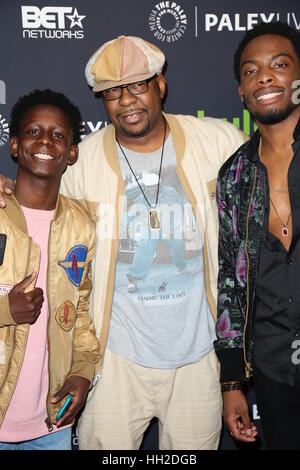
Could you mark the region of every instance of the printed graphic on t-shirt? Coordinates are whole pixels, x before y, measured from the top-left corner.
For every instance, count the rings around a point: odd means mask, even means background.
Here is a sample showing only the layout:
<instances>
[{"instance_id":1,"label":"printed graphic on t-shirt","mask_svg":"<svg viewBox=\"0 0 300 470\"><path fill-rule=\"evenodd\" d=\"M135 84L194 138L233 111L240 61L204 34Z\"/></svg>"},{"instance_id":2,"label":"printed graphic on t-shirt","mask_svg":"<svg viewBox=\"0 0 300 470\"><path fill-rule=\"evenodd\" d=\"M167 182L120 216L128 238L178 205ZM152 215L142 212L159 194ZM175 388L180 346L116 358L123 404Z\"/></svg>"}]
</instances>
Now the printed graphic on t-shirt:
<instances>
[{"instance_id":1,"label":"printed graphic on t-shirt","mask_svg":"<svg viewBox=\"0 0 300 470\"><path fill-rule=\"evenodd\" d=\"M135 177L119 151L121 171L125 182L125 199L121 222L119 248L116 269L112 311L108 341L108 347L114 352L146 367L163 368L173 368L197 361L211 350L214 337L214 322L207 303L204 284L203 261L203 244L193 211L176 171L176 157L172 140L170 136L166 142L159 189L159 193L157 198L161 150L148 154L137 154L124 149L134 171ZM150 211L153 211L151 221L149 215Z\"/></svg>"},{"instance_id":2,"label":"printed graphic on t-shirt","mask_svg":"<svg viewBox=\"0 0 300 470\"><path fill-rule=\"evenodd\" d=\"M202 266L200 254L202 249L202 240L199 234L192 208L181 187L175 169L169 168L162 174L157 207L155 204L158 186L158 176L153 173L145 172L137 174L138 181L152 207L150 207L131 173L126 175L126 201L122 217L120 242L117 265L117 277L115 286L117 290L131 293L134 302L138 304L159 305L181 303L187 295L187 291L193 289L193 280L201 271ZM149 213L154 207L157 214L159 228L152 228L149 219Z\"/></svg>"}]
</instances>

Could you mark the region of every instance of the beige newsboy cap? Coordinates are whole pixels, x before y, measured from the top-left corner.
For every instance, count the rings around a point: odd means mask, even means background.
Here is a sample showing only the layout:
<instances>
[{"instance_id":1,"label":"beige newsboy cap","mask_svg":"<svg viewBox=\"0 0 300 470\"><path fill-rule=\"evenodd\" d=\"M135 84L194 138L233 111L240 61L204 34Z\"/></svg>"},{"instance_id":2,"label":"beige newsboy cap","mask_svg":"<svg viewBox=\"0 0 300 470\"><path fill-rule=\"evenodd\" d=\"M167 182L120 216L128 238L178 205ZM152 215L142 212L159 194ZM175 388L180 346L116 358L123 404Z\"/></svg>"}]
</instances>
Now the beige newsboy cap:
<instances>
[{"instance_id":1,"label":"beige newsboy cap","mask_svg":"<svg viewBox=\"0 0 300 470\"><path fill-rule=\"evenodd\" d=\"M93 91L98 92L115 86L132 83L149 78L154 75L161 73L165 62L165 57L162 51L154 45L140 38L131 36L120 36L118 38L105 43L92 55L87 64L85 71L85 75L89 85L93 87Z\"/></svg>"}]
</instances>

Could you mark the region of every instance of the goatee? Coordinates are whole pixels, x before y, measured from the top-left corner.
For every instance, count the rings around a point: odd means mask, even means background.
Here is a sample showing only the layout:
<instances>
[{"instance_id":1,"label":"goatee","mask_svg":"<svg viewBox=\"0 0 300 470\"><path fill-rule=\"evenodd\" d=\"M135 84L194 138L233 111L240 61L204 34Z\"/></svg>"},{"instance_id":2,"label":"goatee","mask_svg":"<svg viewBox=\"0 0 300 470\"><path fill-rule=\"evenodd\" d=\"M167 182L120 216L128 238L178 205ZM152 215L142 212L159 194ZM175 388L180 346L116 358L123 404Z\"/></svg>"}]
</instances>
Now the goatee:
<instances>
[{"instance_id":1,"label":"goatee","mask_svg":"<svg viewBox=\"0 0 300 470\"><path fill-rule=\"evenodd\" d=\"M121 125L122 131L126 136L131 137L141 137L143 136L149 131L150 127L150 121L148 117L147 120L144 126L144 127L137 131L133 130L132 130L129 128L125 128L125 127Z\"/></svg>"},{"instance_id":2,"label":"goatee","mask_svg":"<svg viewBox=\"0 0 300 470\"><path fill-rule=\"evenodd\" d=\"M265 113L253 112L250 111L246 104L244 102L245 108L249 110L253 119L257 122L261 124L270 125L276 124L281 122L288 118L290 115L298 106L291 102L286 107L286 108L278 110L278 109L266 111Z\"/></svg>"}]
</instances>

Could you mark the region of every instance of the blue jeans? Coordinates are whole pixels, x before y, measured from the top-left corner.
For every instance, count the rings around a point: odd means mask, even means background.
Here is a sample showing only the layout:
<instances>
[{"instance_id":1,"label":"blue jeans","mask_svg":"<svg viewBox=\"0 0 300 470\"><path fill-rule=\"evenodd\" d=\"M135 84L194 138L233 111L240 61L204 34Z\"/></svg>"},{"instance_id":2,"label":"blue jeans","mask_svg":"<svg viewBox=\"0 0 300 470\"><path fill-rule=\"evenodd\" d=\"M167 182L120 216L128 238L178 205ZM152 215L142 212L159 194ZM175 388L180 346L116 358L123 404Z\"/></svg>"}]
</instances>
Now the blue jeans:
<instances>
[{"instance_id":1,"label":"blue jeans","mask_svg":"<svg viewBox=\"0 0 300 470\"><path fill-rule=\"evenodd\" d=\"M144 240L137 244L135 251L134 259L132 264L128 271L129 276L139 280L144 279L149 273L151 269L153 262L153 257L156 250L158 243L162 241L158 239L151 239L149 234L149 238ZM163 242L167 244L170 250L172 260L175 265L178 269L182 269L185 267L184 248L184 241L181 239L174 239L170 240L166 239L163 239Z\"/></svg>"},{"instance_id":2,"label":"blue jeans","mask_svg":"<svg viewBox=\"0 0 300 470\"><path fill-rule=\"evenodd\" d=\"M0 450L71 450L71 427L52 433L50 433L42 437L26 441L11 443L0 442Z\"/></svg>"}]
</instances>

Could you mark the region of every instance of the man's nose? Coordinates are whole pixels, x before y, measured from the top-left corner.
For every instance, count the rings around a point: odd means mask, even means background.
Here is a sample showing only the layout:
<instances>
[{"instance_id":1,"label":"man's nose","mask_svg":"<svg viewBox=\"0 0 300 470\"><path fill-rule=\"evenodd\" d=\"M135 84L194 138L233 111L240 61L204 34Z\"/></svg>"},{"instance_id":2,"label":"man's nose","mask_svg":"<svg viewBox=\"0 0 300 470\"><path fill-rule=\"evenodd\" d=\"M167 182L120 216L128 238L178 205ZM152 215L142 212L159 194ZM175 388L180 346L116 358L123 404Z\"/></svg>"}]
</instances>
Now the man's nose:
<instances>
[{"instance_id":1,"label":"man's nose","mask_svg":"<svg viewBox=\"0 0 300 470\"><path fill-rule=\"evenodd\" d=\"M274 80L274 76L272 72L269 68L262 68L258 73L257 75L257 79L260 84L268 83L272 83Z\"/></svg>"},{"instance_id":2,"label":"man's nose","mask_svg":"<svg viewBox=\"0 0 300 470\"><path fill-rule=\"evenodd\" d=\"M52 145L53 141L52 140L52 136L45 132L44 132L39 135L38 142L41 145L45 145L49 146Z\"/></svg>"},{"instance_id":3,"label":"man's nose","mask_svg":"<svg viewBox=\"0 0 300 470\"><path fill-rule=\"evenodd\" d=\"M122 87L124 88L121 88L121 95L119 99L119 104L122 106L128 106L132 103L134 103L137 99L137 97L129 92L126 87Z\"/></svg>"}]
</instances>

